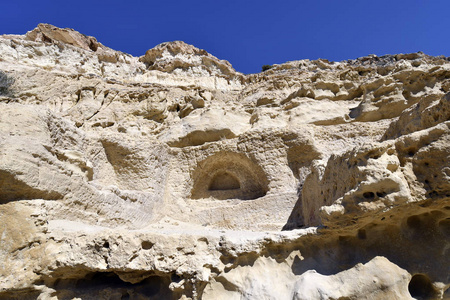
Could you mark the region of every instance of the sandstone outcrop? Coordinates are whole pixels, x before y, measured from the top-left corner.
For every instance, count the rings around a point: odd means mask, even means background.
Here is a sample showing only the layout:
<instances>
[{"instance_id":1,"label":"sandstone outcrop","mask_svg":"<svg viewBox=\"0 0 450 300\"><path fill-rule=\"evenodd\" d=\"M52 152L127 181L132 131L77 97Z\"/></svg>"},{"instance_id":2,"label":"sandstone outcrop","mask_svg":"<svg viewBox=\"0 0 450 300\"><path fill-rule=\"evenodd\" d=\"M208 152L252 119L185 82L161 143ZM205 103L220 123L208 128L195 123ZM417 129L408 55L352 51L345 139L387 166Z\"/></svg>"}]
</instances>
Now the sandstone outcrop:
<instances>
[{"instance_id":1,"label":"sandstone outcrop","mask_svg":"<svg viewBox=\"0 0 450 300\"><path fill-rule=\"evenodd\" d=\"M417 53L367 57L339 62L300 60L277 65L261 73L245 75L235 71L229 63L182 41L162 43L139 57L116 51L77 31L41 24L25 35L0 35L0 259L0 299L449 299L450 291L450 59Z\"/></svg>"}]
</instances>

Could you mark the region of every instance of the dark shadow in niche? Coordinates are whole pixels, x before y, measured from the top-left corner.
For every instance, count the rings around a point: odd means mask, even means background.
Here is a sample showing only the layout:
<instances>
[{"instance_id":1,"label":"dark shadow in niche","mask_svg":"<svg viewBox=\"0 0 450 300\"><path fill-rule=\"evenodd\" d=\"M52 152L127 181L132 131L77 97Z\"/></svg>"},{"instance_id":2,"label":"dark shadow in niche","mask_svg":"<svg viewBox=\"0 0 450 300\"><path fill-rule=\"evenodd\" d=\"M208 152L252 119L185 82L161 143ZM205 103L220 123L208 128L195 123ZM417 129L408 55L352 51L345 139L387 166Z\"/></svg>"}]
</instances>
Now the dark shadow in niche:
<instances>
[{"instance_id":1,"label":"dark shadow in niche","mask_svg":"<svg viewBox=\"0 0 450 300\"><path fill-rule=\"evenodd\" d=\"M416 299L436 299L437 294L430 279L426 275L422 274L417 274L412 277L408 286L408 290L411 296L415 298Z\"/></svg>"},{"instance_id":2,"label":"dark shadow in niche","mask_svg":"<svg viewBox=\"0 0 450 300\"><path fill-rule=\"evenodd\" d=\"M331 234L335 229L322 228L317 232L320 234L304 238L304 241L295 246L296 250L300 251L302 257L295 257L291 267L294 275L300 275L309 270L314 270L323 275L331 275L351 268L360 263L364 264L378 256L382 256L402 269L419 273L414 276L409 284L409 290L412 296L422 299L430 299L436 291L431 282L444 282L448 275L448 269L442 266L449 266L449 259L445 252L445 242L445 233L439 230L439 222L447 219L447 213L444 209L431 211L418 205L410 208L410 212L418 213L411 216L406 213L403 207L389 212L390 217L379 219L356 229L355 227L342 227L340 234ZM399 212L406 214L401 216Z\"/></svg>"},{"instance_id":3,"label":"dark shadow in niche","mask_svg":"<svg viewBox=\"0 0 450 300\"><path fill-rule=\"evenodd\" d=\"M221 190L235 190L240 189L240 184L237 178L234 176L226 172L224 172L216 175L211 181L209 188L210 191Z\"/></svg>"},{"instance_id":4,"label":"dark shadow in niche","mask_svg":"<svg viewBox=\"0 0 450 300\"><path fill-rule=\"evenodd\" d=\"M265 195L268 189L268 180L262 168L256 163L243 154L231 152L219 152L207 158L198 164L197 168L193 171L192 175L194 183L191 194L191 199L199 199L212 197L219 200L232 199L236 199L247 200L256 199Z\"/></svg>"},{"instance_id":5,"label":"dark shadow in niche","mask_svg":"<svg viewBox=\"0 0 450 300\"><path fill-rule=\"evenodd\" d=\"M152 275L137 283L132 283L124 281L117 275L112 272L94 272L87 274L84 278L78 279L60 279L56 280L52 287L55 291L54 295L61 299L84 298L95 299L173 299L174 294L169 288L171 281L170 275L158 276Z\"/></svg>"}]
</instances>

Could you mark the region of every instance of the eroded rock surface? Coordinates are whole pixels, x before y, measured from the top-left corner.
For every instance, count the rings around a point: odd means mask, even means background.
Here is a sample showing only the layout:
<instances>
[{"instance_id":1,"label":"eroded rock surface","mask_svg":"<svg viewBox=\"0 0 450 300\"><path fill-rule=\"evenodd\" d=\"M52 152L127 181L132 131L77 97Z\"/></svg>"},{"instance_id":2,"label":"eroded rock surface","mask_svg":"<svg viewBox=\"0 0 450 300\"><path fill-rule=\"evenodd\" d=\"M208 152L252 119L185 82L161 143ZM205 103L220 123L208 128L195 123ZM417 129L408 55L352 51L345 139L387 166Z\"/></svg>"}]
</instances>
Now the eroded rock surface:
<instances>
[{"instance_id":1,"label":"eroded rock surface","mask_svg":"<svg viewBox=\"0 0 450 300\"><path fill-rule=\"evenodd\" d=\"M162 43L138 58L109 48L92 38L72 30L42 24L26 34L0 36L0 152L0 299L446 299L450 296L450 61L444 57L433 57L420 53L365 57L341 62L301 60L278 65L262 73L245 75L235 71L229 63L182 41Z\"/></svg>"}]
</instances>

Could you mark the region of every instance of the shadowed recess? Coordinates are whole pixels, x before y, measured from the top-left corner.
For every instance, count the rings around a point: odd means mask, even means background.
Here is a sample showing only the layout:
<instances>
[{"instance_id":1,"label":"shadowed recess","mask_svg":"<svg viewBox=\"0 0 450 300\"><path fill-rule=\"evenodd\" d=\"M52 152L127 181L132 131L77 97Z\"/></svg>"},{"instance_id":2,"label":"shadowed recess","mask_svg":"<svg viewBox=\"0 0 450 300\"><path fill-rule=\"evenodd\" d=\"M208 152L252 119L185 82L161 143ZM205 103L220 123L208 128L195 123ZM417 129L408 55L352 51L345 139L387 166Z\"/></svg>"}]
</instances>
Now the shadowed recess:
<instances>
[{"instance_id":1,"label":"shadowed recess","mask_svg":"<svg viewBox=\"0 0 450 300\"><path fill-rule=\"evenodd\" d=\"M210 191L219 190L235 190L240 189L240 184L237 178L234 176L226 172L222 173L220 173L215 176L211 181L209 188Z\"/></svg>"},{"instance_id":2,"label":"shadowed recess","mask_svg":"<svg viewBox=\"0 0 450 300\"><path fill-rule=\"evenodd\" d=\"M198 164L197 168L193 171L192 175L194 183L191 194L191 198L196 199L213 197L213 198L222 200L229 199L237 199L246 200L255 199L263 196L267 193L268 187L268 180L262 168L243 154L228 152L219 152L209 157Z\"/></svg>"}]
</instances>

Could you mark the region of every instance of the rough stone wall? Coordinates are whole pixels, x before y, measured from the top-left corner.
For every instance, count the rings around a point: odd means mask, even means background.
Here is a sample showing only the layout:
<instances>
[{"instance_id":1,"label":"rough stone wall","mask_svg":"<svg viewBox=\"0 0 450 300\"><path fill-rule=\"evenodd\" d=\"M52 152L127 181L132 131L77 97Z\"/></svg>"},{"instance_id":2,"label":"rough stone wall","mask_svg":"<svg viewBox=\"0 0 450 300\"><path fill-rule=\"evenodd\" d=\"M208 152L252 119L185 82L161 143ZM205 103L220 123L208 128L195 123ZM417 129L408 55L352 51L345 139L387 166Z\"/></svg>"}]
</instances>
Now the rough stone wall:
<instances>
[{"instance_id":1,"label":"rough stone wall","mask_svg":"<svg viewBox=\"0 0 450 300\"><path fill-rule=\"evenodd\" d=\"M23 36L7 35L0 36L0 232L0 299L388 299L449 299L450 181L450 61L444 57L432 57L421 53L374 56L339 62L301 60L277 65L262 73L245 75L235 71L230 64L202 50L179 41L160 44L139 58L119 52L73 30L42 24Z\"/></svg>"}]
</instances>

